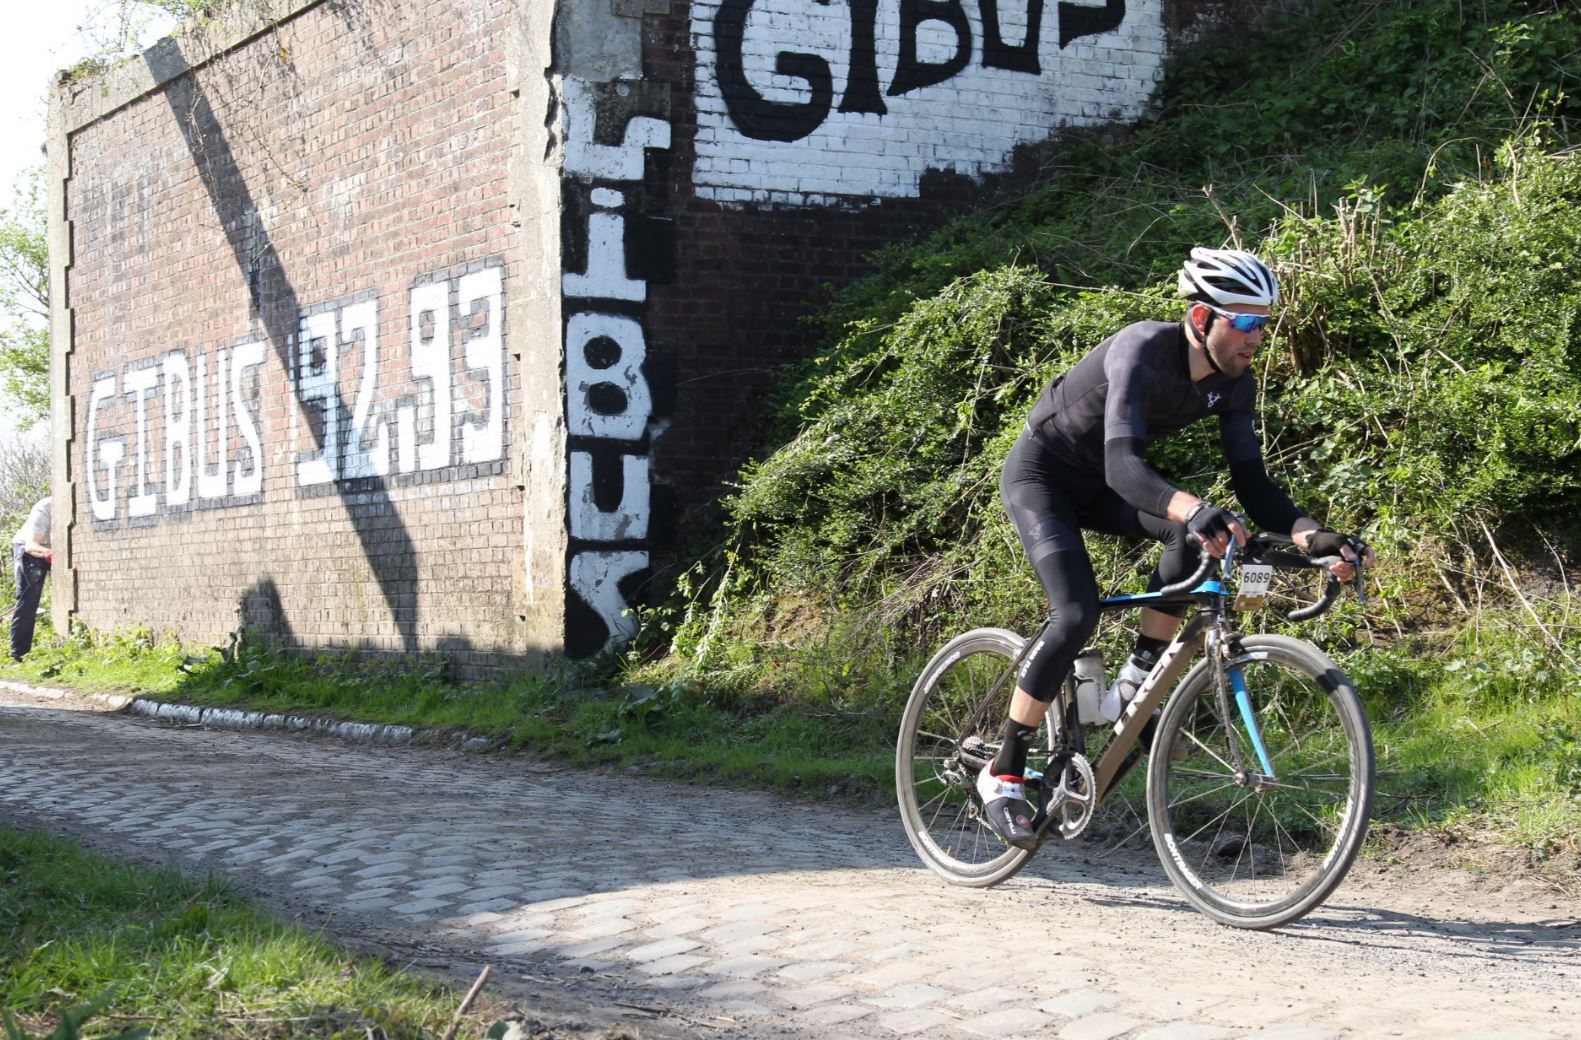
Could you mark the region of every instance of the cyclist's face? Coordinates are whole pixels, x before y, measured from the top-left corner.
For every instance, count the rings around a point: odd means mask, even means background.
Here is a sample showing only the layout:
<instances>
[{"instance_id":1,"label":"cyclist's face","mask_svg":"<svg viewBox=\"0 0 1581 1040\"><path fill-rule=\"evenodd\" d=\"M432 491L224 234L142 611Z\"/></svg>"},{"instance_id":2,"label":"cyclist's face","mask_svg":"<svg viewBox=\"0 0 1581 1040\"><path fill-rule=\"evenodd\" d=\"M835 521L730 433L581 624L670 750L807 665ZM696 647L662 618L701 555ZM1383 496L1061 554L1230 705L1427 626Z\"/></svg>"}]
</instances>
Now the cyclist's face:
<instances>
[{"instance_id":1,"label":"cyclist's face","mask_svg":"<svg viewBox=\"0 0 1581 1040\"><path fill-rule=\"evenodd\" d=\"M1215 317L1207 307L1200 305L1194 307L1191 317L1199 332L1204 325L1209 326L1204 346L1221 372L1233 379L1248 369L1267 330L1260 329L1247 333L1236 332L1230 321L1221 316ZM1268 315L1270 311L1265 305L1233 304L1221 309L1234 314Z\"/></svg>"}]
</instances>

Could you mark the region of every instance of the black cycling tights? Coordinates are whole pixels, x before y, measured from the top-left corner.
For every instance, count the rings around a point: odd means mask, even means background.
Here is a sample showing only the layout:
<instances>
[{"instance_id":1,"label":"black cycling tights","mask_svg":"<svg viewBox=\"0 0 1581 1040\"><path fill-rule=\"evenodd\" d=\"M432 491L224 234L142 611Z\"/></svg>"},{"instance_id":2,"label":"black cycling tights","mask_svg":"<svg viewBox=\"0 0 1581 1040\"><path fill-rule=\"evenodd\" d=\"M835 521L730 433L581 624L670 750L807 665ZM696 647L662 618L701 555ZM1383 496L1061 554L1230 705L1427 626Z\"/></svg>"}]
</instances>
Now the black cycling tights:
<instances>
[{"instance_id":1,"label":"black cycling tights","mask_svg":"<svg viewBox=\"0 0 1581 1040\"><path fill-rule=\"evenodd\" d=\"M1045 450L1025 431L1008 457L1001 479L1001 499L1048 598L1052 622L1025 659L1018 675L1018 686L1043 702L1051 701L1075 657L1097 628L1099 591L1081 533L1084 528L1131 538L1152 538L1163 542L1164 552L1147 587L1150 591L1186 578L1195 570L1199 558L1197 544L1182 524L1138 510L1102 483L1102 478L1078 472Z\"/></svg>"}]
</instances>

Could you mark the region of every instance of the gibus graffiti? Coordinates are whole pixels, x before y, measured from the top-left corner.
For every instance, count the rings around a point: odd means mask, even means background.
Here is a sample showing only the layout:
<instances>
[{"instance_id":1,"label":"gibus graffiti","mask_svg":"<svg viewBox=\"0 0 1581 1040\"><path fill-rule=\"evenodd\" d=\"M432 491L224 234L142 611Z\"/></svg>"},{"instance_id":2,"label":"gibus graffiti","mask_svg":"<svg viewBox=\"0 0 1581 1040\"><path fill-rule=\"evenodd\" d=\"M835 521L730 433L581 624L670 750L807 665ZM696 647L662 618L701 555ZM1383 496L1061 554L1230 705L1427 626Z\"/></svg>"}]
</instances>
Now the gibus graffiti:
<instances>
[{"instance_id":1,"label":"gibus graffiti","mask_svg":"<svg viewBox=\"0 0 1581 1040\"><path fill-rule=\"evenodd\" d=\"M691 11L698 59L698 158L694 179L702 194L724 201L823 203L836 198L915 195L925 169L952 169L971 174L1002 167L1015 144L1044 138L1053 126L1129 117L1141 109L1161 71L1164 48L1162 0L697 0Z\"/></svg>"},{"instance_id":2,"label":"gibus graffiti","mask_svg":"<svg viewBox=\"0 0 1581 1040\"><path fill-rule=\"evenodd\" d=\"M877 52L879 0L851 0L847 55L847 74L840 112L886 115L885 93L892 98L950 80L966 69L973 57L975 33L961 0L901 0L898 6L898 52L887 92L881 91ZM834 82L829 62L815 53L780 51L775 55L775 74L803 79L808 97L796 102L774 101L755 89L747 76L746 20L758 0L721 0L714 22L717 79L729 114L744 137L760 140L794 141L810 135L828 116L833 106ZM1018 19L1019 43L1007 43L998 0L979 0L982 34L981 66L1037 75L1043 71L1040 56L1045 0L1023 0L1024 16ZM1069 2L1059 3L1059 47L1063 49L1078 38L1113 30L1125 19L1125 0L1109 0L1100 9ZM923 61L925 30L940 27L949 35L938 61Z\"/></svg>"},{"instance_id":3,"label":"gibus graffiti","mask_svg":"<svg viewBox=\"0 0 1581 1040\"><path fill-rule=\"evenodd\" d=\"M115 521L123 510L130 519L155 516L162 502L169 509L252 501L262 490L263 464L257 419L257 369L264 363L264 343L251 341L214 353L212 377L207 353L199 351L193 359L180 351L129 364L120 378L114 371L97 376L91 386L85 427L85 481L90 510L95 522ZM134 433L129 455L125 436L109 436L105 430L119 408L131 408ZM163 387L162 444L151 443L149 397ZM156 478L162 456L164 480L156 487L150 480ZM118 480L124 462L129 470L127 481ZM242 445L233 457L231 446L238 438Z\"/></svg>"},{"instance_id":4,"label":"gibus graffiti","mask_svg":"<svg viewBox=\"0 0 1581 1040\"><path fill-rule=\"evenodd\" d=\"M302 408L291 410L289 484L298 493L358 478L446 478L446 471L469 465L504 464L506 440L503 268L493 262L455 278L423 278L408 292L408 334L401 339L405 349L381 349L379 300L367 295L306 310L287 349L293 394ZM228 348L170 352L97 375L91 384L83 434L86 491L93 520L102 524L125 520L148 522L189 509L247 505L261 500L275 431L267 427L265 402L285 396L266 382L282 368L266 365L266 343L252 338Z\"/></svg>"},{"instance_id":5,"label":"gibus graffiti","mask_svg":"<svg viewBox=\"0 0 1581 1040\"><path fill-rule=\"evenodd\" d=\"M562 83L567 193L580 181L590 185L584 270L565 270L562 281L566 317L564 337L568 496L567 524L571 542L568 576L570 591L597 614L604 628L602 641L571 630L576 623L568 619L567 650L576 657L612 647L630 636L636 626L620 583L648 569L652 503L648 446L657 431L653 422L653 399L645 367L648 353L641 312L648 285L627 270L627 191L643 177L645 149L670 147L670 125L664 120L639 115L625 123L619 145L595 144L595 87L573 77ZM602 463L619 492L600 503L598 468Z\"/></svg>"}]
</instances>

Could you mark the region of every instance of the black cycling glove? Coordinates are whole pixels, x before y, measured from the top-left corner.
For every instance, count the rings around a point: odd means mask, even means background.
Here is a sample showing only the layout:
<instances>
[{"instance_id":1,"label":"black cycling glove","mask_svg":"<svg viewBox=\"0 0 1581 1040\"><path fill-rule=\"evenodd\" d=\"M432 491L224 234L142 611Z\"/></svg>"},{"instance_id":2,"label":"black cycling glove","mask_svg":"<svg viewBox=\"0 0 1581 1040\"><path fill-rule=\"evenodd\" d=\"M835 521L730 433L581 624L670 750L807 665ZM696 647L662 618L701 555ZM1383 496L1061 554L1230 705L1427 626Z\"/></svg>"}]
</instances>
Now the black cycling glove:
<instances>
[{"instance_id":1,"label":"black cycling glove","mask_svg":"<svg viewBox=\"0 0 1581 1040\"><path fill-rule=\"evenodd\" d=\"M1357 559L1361 559L1365 551L1365 544L1353 536L1340 534L1327 528L1320 528L1309 536L1307 547L1308 556L1323 557L1327 556L1342 557L1341 548L1349 547Z\"/></svg>"},{"instance_id":2,"label":"black cycling glove","mask_svg":"<svg viewBox=\"0 0 1581 1040\"><path fill-rule=\"evenodd\" d=\"M1221 533L1233 537L1229 525L1241 523L1239 517L1233 512L1210 504L1201 500L1186 517L1185 524L1188 532L1204 543Z\"/></svg>"}]
</instances>

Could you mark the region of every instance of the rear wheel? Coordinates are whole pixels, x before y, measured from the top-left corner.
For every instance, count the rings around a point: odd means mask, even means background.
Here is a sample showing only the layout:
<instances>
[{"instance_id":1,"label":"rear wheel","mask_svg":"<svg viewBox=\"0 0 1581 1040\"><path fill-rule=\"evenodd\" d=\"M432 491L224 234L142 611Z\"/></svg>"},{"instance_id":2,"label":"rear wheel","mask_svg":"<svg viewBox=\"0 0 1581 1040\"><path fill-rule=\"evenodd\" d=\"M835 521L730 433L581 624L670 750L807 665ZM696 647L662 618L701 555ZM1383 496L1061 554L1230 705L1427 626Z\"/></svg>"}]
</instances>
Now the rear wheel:
<instances>
[{"instance_id":1,"label":"rear wheel","mask_svg":"<svg viewBox=\"0 0 1581 1040\"><path fill-rule=\"evenodd\" d=\"M979 772L997 753L1016 678L1008 673L1026 640L1008 630L988 628L969 631L951 640L928 663L914 687L903 714L896 748L896 787L901 818L909 839L922 859L933 870L954 884L976 887L994 886L1017 873L1033 852L1005 845L984 823L974 785ZM1041 770L1048 756L1051 732L1047 715L1033 742L1028 770Z\"/></svg>"},{"instance_id":2,"label":"rear wheel","mask_svg":"<svg viewBox=\"0 0 1581 1040\"><path fill-rule=\"evenodd\" d=\"M1241 640L1245 653L1226 668L1222 698L1210 662L1198 663L1166 705L1148 768L1147 802L1154 843L1167 874L1191 903L1216 920L1236 927L1271 928L1303 917L1332 893L1353 863L1368 827L1375 771L1370 729L1355 689L1340 668L1308 642L1278 636L1251 636ZM1236 672L1250 704L1267 762L1253 741L1236 699Z\"/></svg>"}]
</instances>

